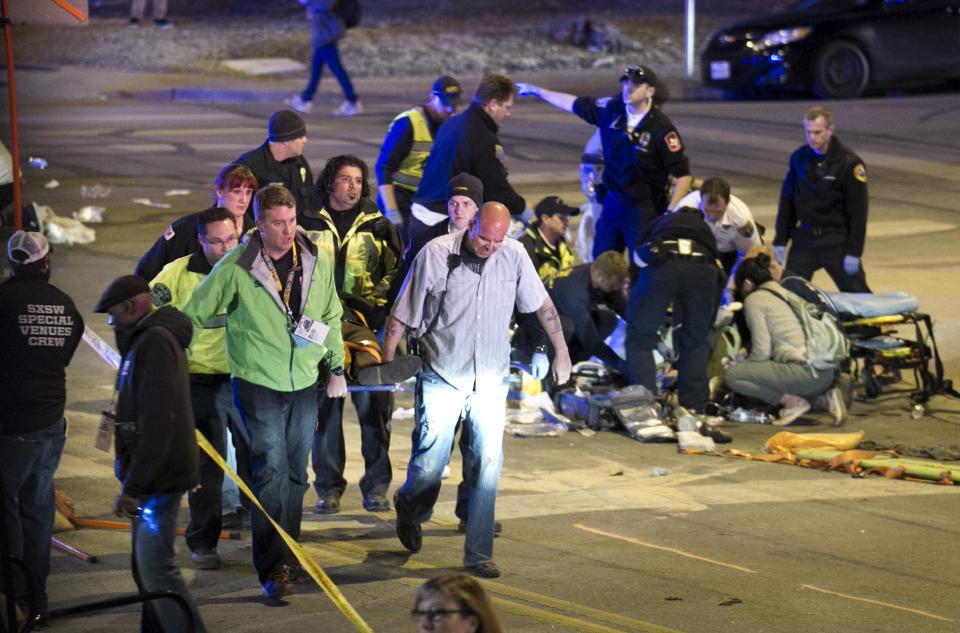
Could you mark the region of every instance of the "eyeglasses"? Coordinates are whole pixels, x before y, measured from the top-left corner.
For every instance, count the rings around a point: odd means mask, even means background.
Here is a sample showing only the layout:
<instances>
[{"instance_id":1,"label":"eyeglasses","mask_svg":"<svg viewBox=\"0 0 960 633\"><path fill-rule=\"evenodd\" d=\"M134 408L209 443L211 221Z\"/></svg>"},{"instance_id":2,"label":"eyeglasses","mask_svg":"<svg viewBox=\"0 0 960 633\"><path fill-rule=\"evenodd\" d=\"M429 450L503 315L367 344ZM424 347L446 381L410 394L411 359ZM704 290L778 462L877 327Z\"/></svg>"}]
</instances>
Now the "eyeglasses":
<instances>
[{"instance_id":1,"label":"eyeglasses","mask_svg":"<svg viewBox=\"0 0 960 633\"><path fill-rule=\"evenodd\" d=\"M236 237L229 238L224 240L213 240L206 237L200 238L207 244L212 247L222 247L220 246L231 248L237 245L239 239Z\"/></svg>"},{"instance_id":2,"label":"eyeglasses","mask_svg":"<svg viewBox=\"0 0 960 633\"><path fill-rule=\"evenodd\" d=\"M444 620L449 616L453 614L467 614L471 612L463 609L442 609L432 608L427 610L421 610L415 609L411 611L411 616L416 620L426 617L430 622L438 622Z\"/></svg>"}]
</instances>

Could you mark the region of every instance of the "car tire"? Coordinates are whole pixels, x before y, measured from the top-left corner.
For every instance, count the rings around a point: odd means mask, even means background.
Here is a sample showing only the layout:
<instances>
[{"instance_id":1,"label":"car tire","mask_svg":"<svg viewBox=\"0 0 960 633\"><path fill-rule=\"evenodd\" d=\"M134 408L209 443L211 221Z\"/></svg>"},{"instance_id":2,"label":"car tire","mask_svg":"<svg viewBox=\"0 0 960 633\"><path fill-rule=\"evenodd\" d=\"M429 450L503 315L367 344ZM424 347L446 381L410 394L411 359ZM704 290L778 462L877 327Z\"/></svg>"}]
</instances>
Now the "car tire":
<instances>
[{"instance_id":1,"label":"car tire","mask_svg":"<svg viewBox=\"0 0 960 633\"><path fill-rule=\"evenodd\" d=\"M861 96L868 86L870 77L870 62L858 44L847 41L835 41L824 46L817 56L814 68L813 93L822 98L852 98Z\"/></svg>"}]
</instances>

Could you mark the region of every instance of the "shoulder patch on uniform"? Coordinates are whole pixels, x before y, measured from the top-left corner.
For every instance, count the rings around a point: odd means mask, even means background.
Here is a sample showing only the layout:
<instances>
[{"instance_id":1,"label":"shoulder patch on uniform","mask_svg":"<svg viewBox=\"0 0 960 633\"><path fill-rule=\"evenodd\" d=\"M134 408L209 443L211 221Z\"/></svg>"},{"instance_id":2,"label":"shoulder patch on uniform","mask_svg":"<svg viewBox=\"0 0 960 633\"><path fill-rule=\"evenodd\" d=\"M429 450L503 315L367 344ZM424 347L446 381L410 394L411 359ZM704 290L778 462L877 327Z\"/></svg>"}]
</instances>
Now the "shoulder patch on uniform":
<instances>
[{"instance_id":1,"label":"shoulder patch on uniform","mask_svg":"<svg viewBox=\"0 0 960 633\"><path fill-rule=\"evenodd\" d=\"M307 181L306 168L304 167L300 167L299 171L301 179L301 182L304 183Z\"/></svg>"},{"instance_id":2,"label":"shoulder patch on uniform","mask_svg":"<svg viewBox=\"0 0 960 633\"><path fill-rule=\"evenodd\" d=\"M495 144L494 148L494 152L496 157L501 163L504 162L505 154L503 146L499 144Z\"/></svg>"},{"instance_id":3,"label":"shoulder patch on uniform","mask_svg":"<svg viewBox=\"0 0 960 633\"><path fill-rule=\"evenodd\" d=\"M678 152L683 149L681 141L677 132L673 131L664 136L664 141L667 147L670 152Z\"/></svg>"},{"instance_id":4,"label":"shoulder patch on uniform","mask_svg":"<svg viewBox=\"0 0 960 633\"><path fill-rule=\"evenodd\" d=\"M746 238L752 237L754 233L755 229L753 222L747 221L744 225L737 230L738 234Z\"/></svg>"},{"instance_id":5,"label":"shoulder patch on uniform","mask_svg":"<svg viewBox=\"0 0 960 633\"><path fill-rule=\"evenodd\" d=\"M152 302L156 307L160 307L170 303L172 299L172 294L169 288L162 283L156 283L151 290Z\"/></svg>"},{"instance_id":6,"label":"shoulder patch on uniform","mask_svg":"<svg viewBox=\"0 0 960 633\"><path fill-rule=\"evenodd\" d=\"M611 99L610 97L604 97L596 100L596 107L601 108L606 108L609 103Z\"/></svg>"},{"instance_id":7,"label":"shoulder patch on uniform","mask_svg":"<svg viewBox=\"0 0 960 633\"><path fill-rule=\"evenodd\" d=\"M867 182L867 176L865 167L862 163L858 163L854 168L853 173L854 177L859 181L865 183Z\"/></svg>"},{"instance_id":8,"label":"shoulder patch on uniform","mask_svg":"<svg viewBox=\"0 0 960 633\"><path fill-rule=\"evenodd\" d=\"M163 234L164 239L167 241L171 240L175 235L175 232L172 225L170 225Z\"/></svg>"}]
</instances>

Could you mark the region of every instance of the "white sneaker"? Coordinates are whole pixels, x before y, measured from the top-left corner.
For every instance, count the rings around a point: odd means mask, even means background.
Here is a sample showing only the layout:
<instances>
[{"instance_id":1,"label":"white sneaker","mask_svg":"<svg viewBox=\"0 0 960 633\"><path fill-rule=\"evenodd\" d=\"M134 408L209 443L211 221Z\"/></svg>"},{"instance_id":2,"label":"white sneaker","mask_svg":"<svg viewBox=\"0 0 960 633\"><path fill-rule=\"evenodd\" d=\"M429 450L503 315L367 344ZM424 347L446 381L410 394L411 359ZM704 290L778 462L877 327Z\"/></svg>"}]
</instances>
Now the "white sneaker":
<instances>
[{"instance_id":1,"label":"white sneaker","mask_svg":"<svg viewBox=\"0 0 960 633\"><path fill-rule=\"evenodd\" d=\"M312 111L313 105L312 101L305 101L298 95L296 95L283 101L292 108L302 113L308 114Z\"/></svg>"},{"instance_id":2,"label":"white sneaker","mask_svg":"<svg viewBox=\"0 0 960 633\"><path fill-rule=\"evenodd\" d=\"M450 477L451 473L449 465L445 465L442 472L441 477L442 480L448 479Z\"/></svg>"},{"instance_id":3,"label":"white sneaker","mask_svg":"<svg viewBox=\"0 0 960 633\"><path fill-rule=\"evenodd\" d=\"M363 107L361 101L352 102L344 100L337 109L331 113L335 116L355 116L363 113Z\"/></svg>"},{"instance_id":4,"label":"white sneaker","mask_svg":"<svg viewBox=\"0 0 960 633\"><path fill-rule=\"evenodd\" d=\"M786 426L791 424L802 415L810 410L811 406L807 400L798 396L787 394L780 400L783 406L780 410L778 418L772 421L772 425L782 426Z\"/></svg>"},{"instance_id":5,"label":"white sneaker","mask_svg":"<svg viewBox=\"0 0 960 633\"><path fill-rule=\"evenodd\" d=\"M827 410L832 417L834 426L842 426L847 418L847 411L842 393L840 387L835 387L823 394Z\"/></svg>"}]
</instances>

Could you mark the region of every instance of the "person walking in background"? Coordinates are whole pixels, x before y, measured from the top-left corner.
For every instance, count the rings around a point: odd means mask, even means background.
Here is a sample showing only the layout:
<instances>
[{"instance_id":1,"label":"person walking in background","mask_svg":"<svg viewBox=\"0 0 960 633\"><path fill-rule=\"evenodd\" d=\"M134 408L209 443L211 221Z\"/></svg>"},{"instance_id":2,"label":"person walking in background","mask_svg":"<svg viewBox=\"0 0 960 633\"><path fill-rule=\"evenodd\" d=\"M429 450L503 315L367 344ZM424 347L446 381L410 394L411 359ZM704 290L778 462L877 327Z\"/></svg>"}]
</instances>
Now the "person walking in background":
<instances>
[{"instance_id":1,"label":"person walking in background","mask_svg":"<svg viewBox=\"0 0 960 633\"><path fill-rule=\"evenodd\" d=\"M345 99L337 109L332 112L335 116L353 116L363 113L363 107L355 92L349 76L340 59L337 43L345 35L346 25L333 9L339 0L298 0L306 6L311 26L311 38L313 50L310 75L307 85L301 94L290 99L289 105L302 113L311 113L313 106L313 98L319 85L324 64L328 65L331 71L340 84Z\"/></svg>"},{"instance_id":2,"label":"person walking in background","mask_svg":"<svg viewBox=\"0 0 960 633\"><path fill-rule=\"evenodd\" d=\"M153 18L154 27L160 29L173 29L173 24L166 19L168 0L152 0ZM128 25L132 28L139 28L144 16L147 0L131 0L130 9L130 17Z\"/></svg>"},{"instance_id":3,"label":"person walking in background","mask_svg":"<svg viewBox=\"0 0 960 633\"><path fill-rule=\"evenodd\" d=\"M50 565L50 536L54 521L55 503L54 473L60 461L66 435L65 404L66 400L65 369L72 359L84 330L84 323L71 298L49 282L50 272L49 245L43 234L18 230L8 241L8 260L14 276L0 285L0 394L0 484L2 518L5 522L10 556L24 562L31 573L37 598L38 621L42 623L47 613L46 582ZM21 574L15 574L16 601L22 607L26 607L26 596L32 592L23 582Z\"/></svg>"}]
</instances>

